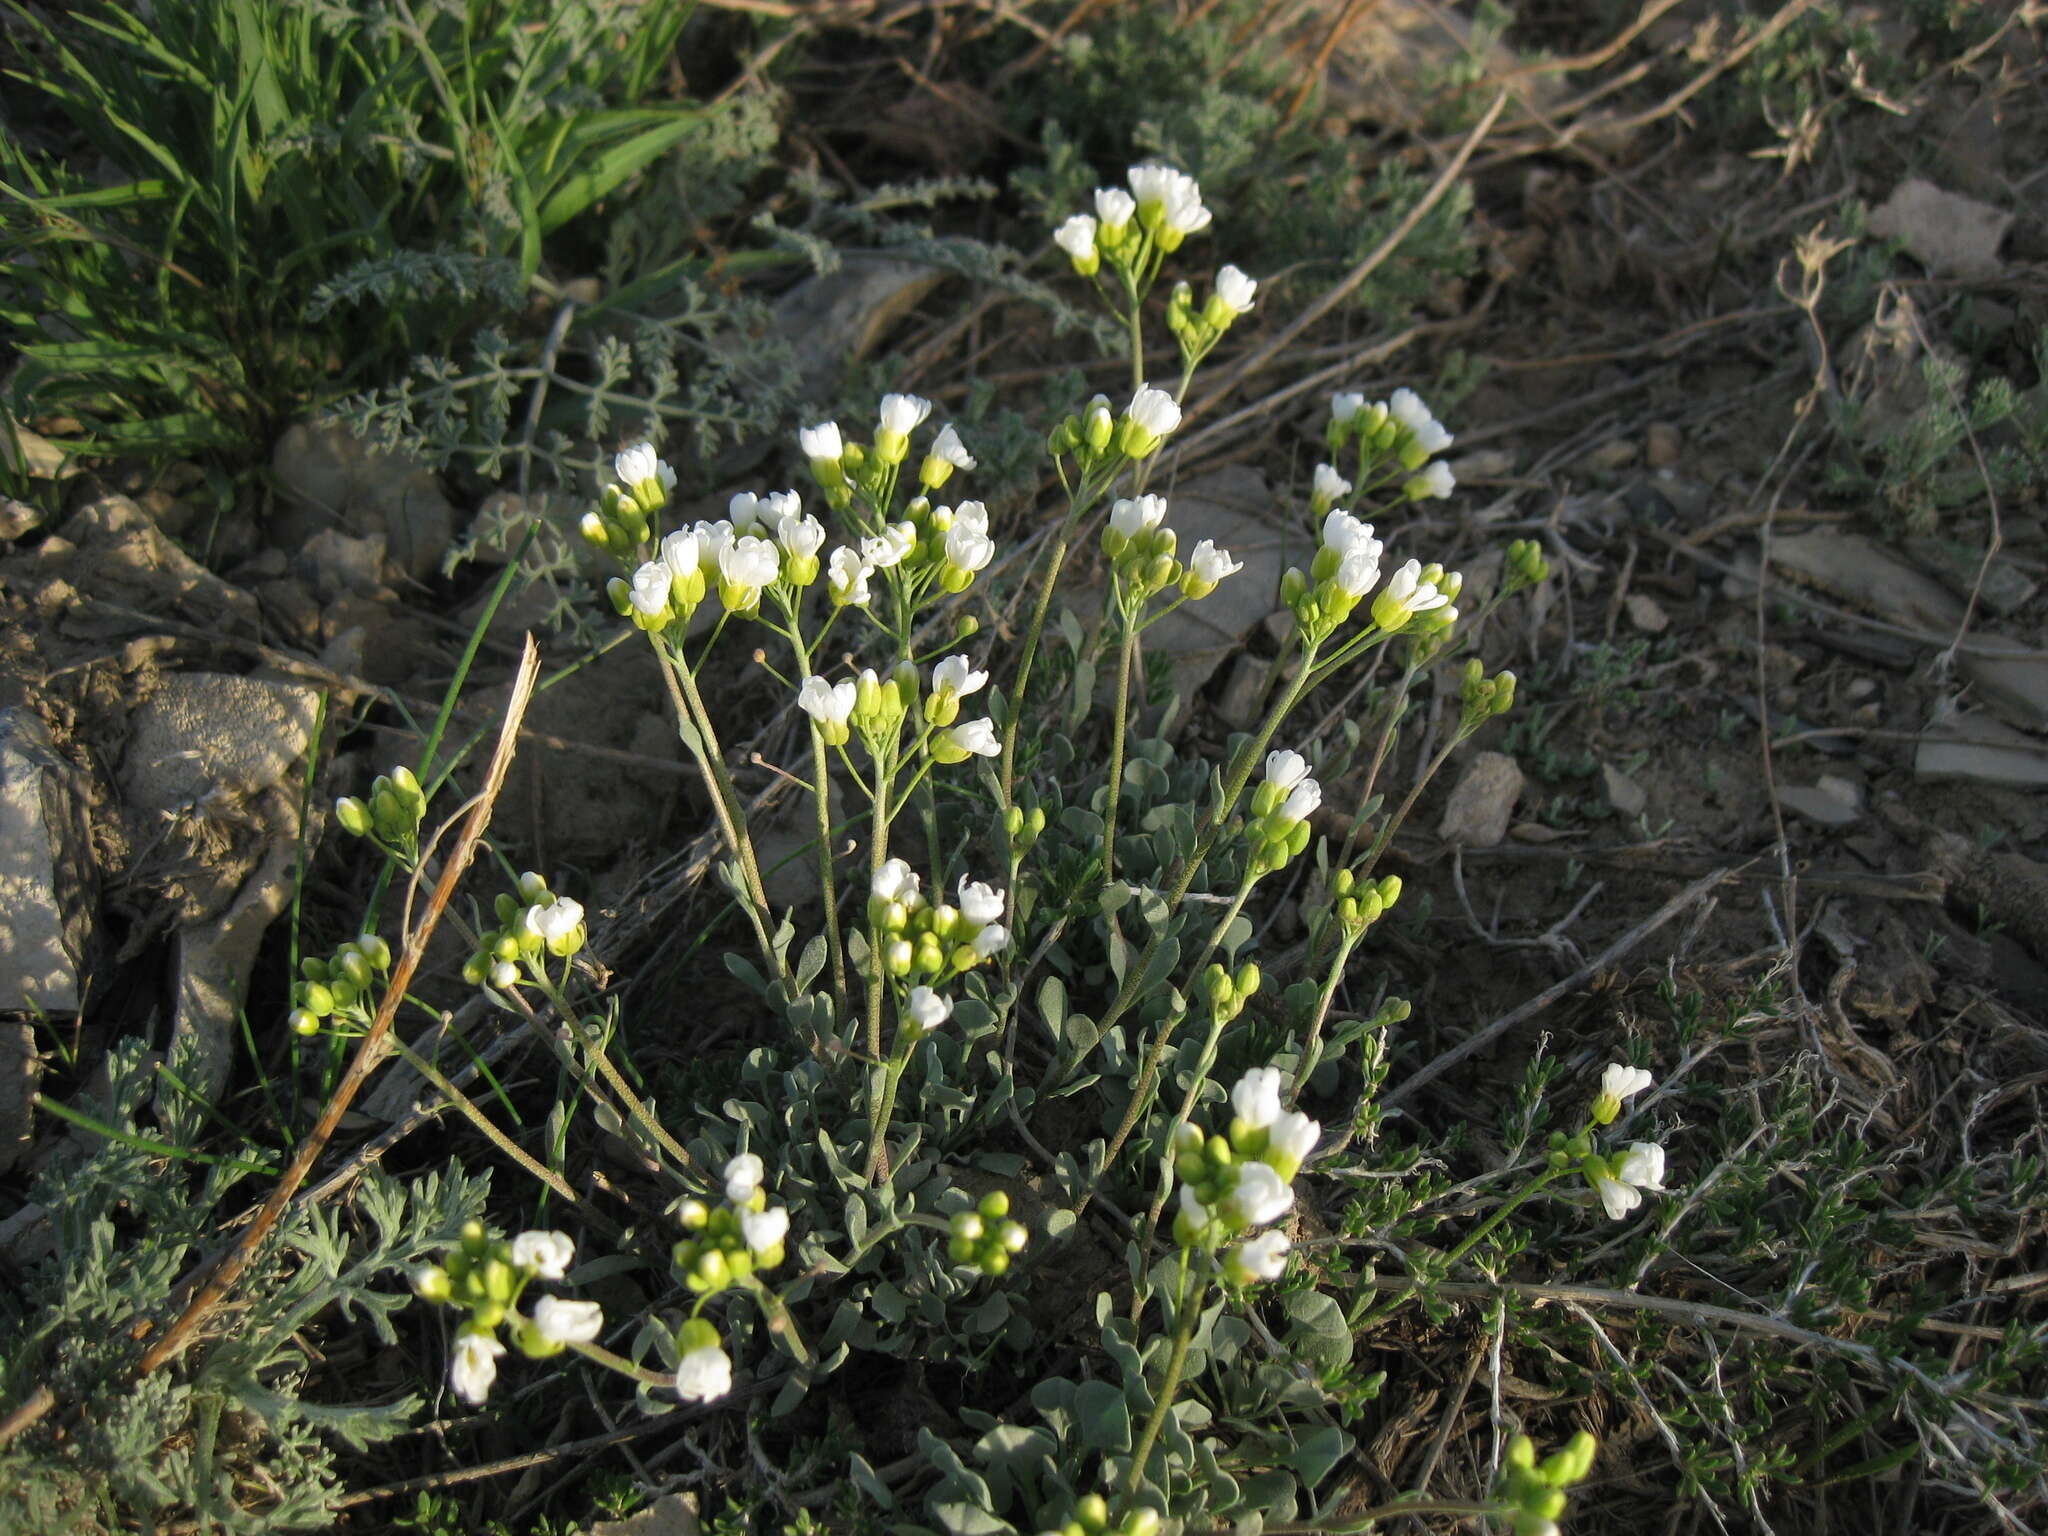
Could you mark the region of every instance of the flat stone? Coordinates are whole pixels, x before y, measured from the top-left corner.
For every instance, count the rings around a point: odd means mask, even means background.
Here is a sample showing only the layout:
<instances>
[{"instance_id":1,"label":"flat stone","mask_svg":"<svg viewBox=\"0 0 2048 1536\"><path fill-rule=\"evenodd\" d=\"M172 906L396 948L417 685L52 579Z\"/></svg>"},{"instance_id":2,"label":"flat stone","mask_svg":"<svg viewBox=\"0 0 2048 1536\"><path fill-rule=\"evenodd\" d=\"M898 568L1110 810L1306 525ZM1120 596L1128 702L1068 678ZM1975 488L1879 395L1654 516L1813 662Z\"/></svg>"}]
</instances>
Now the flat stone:
<instances>
[{"instance_id":1,"label":"flat stone","mask_svg":"<svg viewBox=\"0 0 2048 1536\"><path fill-rule=\"evenodd\" d=\"M221 795L248 796L283 783L306 750L319 701L318 691L306 685L223 674L193 672L164 675L156 692L135 712L120 781L128 805L147 813L168 814Z\"/></svg>"},{"instance_id":2,"label":"flat stone","mask_svg":"<svg viewBox=\"0 0 2048 1536\"><path fill-rule=\"evenodd\" d=\"M1855 803L1845 801L1829 790L1818 786L1791 785L1779 789L1779 800L1786 809L1808 820L1824 826L1844 826L1852 824L1859 818Z\"/></svg>"},{"instance_id":3,"label":"flat stone","mask_svg":"<svg viewBox=\"0 0 2048 1536\"><path fill-rule=\"evenodd\" d=\"M595 1522L590 1528L588 1536L700 1536L701 1528L694 1495L671 1493L623 1520Z\"/></svg>"},{"instance_id":4,"label":"flat stone","mask_svg":"<svg viewBox=\"0 0 2048 1536\"><path fill-rule=\"evenodd\" d=\"M272 452L272 471L283 502L277 530L283 544L303 546L325 528L356 537L383 536L391 563L413 579L423 579L435 572L454 535L457 518L430 466L412 457L384 452L337 423L299 423L285 430Z\"/></svg>"},{"instance_id":5,"label":"flat stone","mask_svg":"<svg viewBox=\"0 0 2048 1536\"><path fill-rule=\"evenodd\" d=\"M1656 600L1645 593L1630 593L1623 603L1631 622L1637 629L1649 634L1661 634L1669 628L1671 622L1668 614Z\"/></svg>"},{"instance_id":6,"label":"flat stone","mask_svg":"<svg viewBox=\"0 0 2048 1536\"><path fill-rule=\"evenodd\" d=\"M46 517L42 509L32 504L0 496L0 540L10 541L19 539L43 523Z\"/></svg>"},{"instance_id":7,"label":"flat stone","mask_svg":"<svg viewBox=\"0 0 2048 1536\"><path fill-rule=\"evenodd\" d=\"M1929 731L1922 736L1915 753L1915 776L1926 781L1958 781L2009 787L2030 788L2048 785L2048 751L2041 743L1983 714L1955 718L1947 731Z\"/></svg>"},{"instance_id":8,"label":"flat stone","mask_svg":"<svg viewBox=\"0 0 2048 1536\"><path fill-rule=\"evenodd\" d=\"M68 478L80 472L80 467L64 446L5 418L0 418L0 463L11 473L24 473L30 478L47 480Z\"/></svg>"},{"instance_id":9,"label":"flat stone","mask_svg":"<svg viewBox=\"0 0 2048 1536\"><path fill-rule=\"evenodd\" d=\"M1916 176L1901 183L1883 205L1871 213L1867 228L1874 237L1897 240L1934 275L1981 281L1998 276L2002 269L1997 250L2013 220L2013 214L1938 187Z\"/></svg>"},{"instance_id":10,"label":"flat stone","mask_svg":"<svg viewBox=\"0 0 2048 1536\"><path fill-rule=\"evenodd\" d=\"M1962 622L1963 605L1947 588L1867 537L1820 528L1803 534L1777 537L1771 544L1772 565L1795 575L1829 595L1848 602L1891 623L1937 635L1951 632Z\"/></svg>"},{"instance_id":11,"label":"flat stone","mask_svg":"<svg viewBox=\"0 0 2048 1536\"><path fill-rule=\"evenodd\" d=\"M2001 616L2009 616L2024 607L2039 592L2039 585L2006 560L1995 557L1986 565L1982 550L1972 550L1942 539L1927 538L1907 540L1905 549L1922 566L1967 600L1970 591L1976 590L1984 607Z\"/></svg>"},{"instance_id":12,"label":"flat stone","mask_svg":"<svg viewBox=\"0 0 2048 1536\"><path fill-rule=\"evenodd\" d=\"M1468 847L1480 848L1497 846L1506 836L1515 806L1524 786L1524 775L1513 758L1499 752L1478 752L1466 766L1450 796L1437 831L1445 841Z\"/></svg>"},{"instance_id":13,"label":"flat stone","mask_svg":"<svg viewBox=\"0 0 2048 1536\"><path fill-rule=\"evenodd\" d=\"M43 720L27 707L0 710L0 1012L71 1014L80 1008L79 973L93 905L88 895L93 855L76 771L59 756ZM6 1125L4 1105L0 1105L0 1128Z\"/></svg>"},{"instance_id":14,"label":"flat stone","mask_svg":"<svg viewBox=\"0 0 2048 1536\"><path fill-rule=\"evenodd\" d=\"M1647 807L1647 794L1639 785L1611 764L1602 764L1603 785L1610 806L1625 819L1632 819L1643 814Z\"/></svg>"}]
</instances>

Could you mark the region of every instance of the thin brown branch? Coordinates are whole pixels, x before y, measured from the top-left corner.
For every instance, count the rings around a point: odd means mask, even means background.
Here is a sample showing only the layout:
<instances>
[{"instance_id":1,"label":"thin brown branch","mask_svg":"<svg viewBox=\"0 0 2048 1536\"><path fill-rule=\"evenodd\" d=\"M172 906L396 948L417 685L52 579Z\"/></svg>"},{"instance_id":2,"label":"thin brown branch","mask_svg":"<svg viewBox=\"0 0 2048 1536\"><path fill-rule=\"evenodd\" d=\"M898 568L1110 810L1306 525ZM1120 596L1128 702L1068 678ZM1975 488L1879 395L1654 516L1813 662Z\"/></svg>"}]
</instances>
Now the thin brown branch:
<instances>
[{"instance_id":1,"label":"thin brown branch","mask_svg":"<svg viewBox=\"0 0 2048 1536\"><path fill-rule=\"evenodd\" d=\"M137 1375L151 1373L181 1352L210 1314L228 1297L335 1133L348 1108L386 1053L390 1029L434 932L484 834L514 756L520 726L539 674L540 654L529 635L482 791L470 812L455 850L440 875L420 926L407 936L374 1020L358 1046L323 1113L234 1248L214 1267L178 1316L138 1362Z\"/></svg>"}]
</instances>

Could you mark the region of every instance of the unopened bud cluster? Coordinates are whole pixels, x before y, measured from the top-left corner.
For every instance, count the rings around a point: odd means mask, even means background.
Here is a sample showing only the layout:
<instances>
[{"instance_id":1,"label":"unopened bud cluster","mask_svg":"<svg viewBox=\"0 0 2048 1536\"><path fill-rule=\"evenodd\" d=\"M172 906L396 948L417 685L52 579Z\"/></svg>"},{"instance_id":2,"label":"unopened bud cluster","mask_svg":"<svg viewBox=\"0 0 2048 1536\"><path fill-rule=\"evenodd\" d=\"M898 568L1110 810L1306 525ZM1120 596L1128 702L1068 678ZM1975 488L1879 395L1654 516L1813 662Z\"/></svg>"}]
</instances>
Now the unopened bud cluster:
<instances>
[{"instance_id":1,"label":"unopened bud cluster","mask_svg":"<svg viewBox=\"0 0 2048 1536\"><path fill-rule=\"evenodd\" d=\"M418 832L426 814L427 798L411 769L402 765L375 779L367 799L345 796L335 802L336 821L351 835L368 838L410 863L417 854Z\"/></svg>"},{"instance_id":2,"label":"unopened bud cluster","mask_svg":"<svg viewBox=\"0 0 2048 1536\"><path fill-rule=\"evenodd\" d=\"M1180 1183L1179 1209L1174 1222L1174 1240L1184 1248L1212 1253L1230 1244L1222 1260L1223 1272L1239 1286L1276 1278L1284 1271L1288 1238L1276 1229L1245 1235L1282 1218L1294 1205L1292 1182L1320 1136L1320 1123L1281 1104L1282 1077L1276 1068L1260 1068L1247 1072L1230 1093L1233 1116L1228 1132L1206 1134L1192 1124L1181 1125L1173 1151L1173 1170Z\"/></svg>"},{"instance_id":3,"label":"unopened bud cluster","mask_svg":"<svg viewBox=\"0 0 2048 1536\"><path fill-rule=\"evenodd\" d=\"M1010 1203L1007 1193L993 1190L981 1197L975 1208L954 1213L949 1220L948 1252L954 1263L975 1268L993 1277L1006 1273L1014 1255L1021 1252L1029 1239L1026 1227L1009 1217Z\"/></svg>"},{"instance_id":4,"label":"unopened bud cluster","mask_svg":"<svg viewBox=\"0 0 2048 1536\"><path fill-rule=\"evenodd\" d=\"M564 960L584 948L587 938L584 909L578 901L556 897L540 874L528 870L519 877L515 893L499 893L494 905L499 927L478 934L478 948L465 963L462 974L467 983L507 992L528 979L524 966L542 966L542 955Z\"/></svg>"},{"instance_id":5,"label":"unopened bud cluster","mask_svg":"<svg viewBox=\"0 0 2048 1536\"><path fill-rule=\"evenodd\" d=\"M1219 1026L1234 1022L1245 1006L1258 991L1262 982L1262 973L1255 963L1247 962L1233 975L1220 964L1211 964L1203 974L1202 987L1209 1004L1212 1021Z\"/></svg>"},{"instance_id":6,"label":"unopened bud cluster","mask_svg":"<svg viewBox=\"0 0 2048 1536\"><path fill-rule=\"evenodd\" d=\"M1180 345L1184 366L1192 367L1209 353L1238 317L1251 312L1258 283L1233 264L1219 269L1212 290L1204 303L1197 309L1191 285L1185 282L1176 283L1168 304L1167 323Z\"/></svg>"},{"instance_id":7,"label":"unopened bud cluster","mask_svg":"<svg viewBox=\"0 0 2048 1536\"><path fill-rule=\"evenodd\" d=\"M1012 859L1021 861L1029 853L1043 833L1046 823L1045 813L1042 807L1033 806L1028 812L1022 806L1012 805L1005 814L1004 824Z\"/></svg>"},{"instance_id":8,"label":"unopened bud cluster","mask_svg":"<svg viewBox=\"0 0 2048 1536\"><path fill-rule=\"evenodd\" d=\"M1543 583L1550 575L1550 567L1538 544L1532 540L1515 540L1506 549L1503 590L1506 596Z\"/></svg>"},{"instance_id":9,"label":"unopened bud cluster","mask_svg":"<svg viewBox=\"0 0 2048 1536\"><path fill-rule=\"evenodd\" d=\"M329 1020L340 1020L358 1029L367 1028L374 1012L375 990L379 977L390 970L393 955L387 941L374 934L367 934L338 947L330 958L307 957L301 961L301 980L294 985L287 1023L293 1032L303 1037L315 1036Z\"/></svg>"},{"instance_id":10,"label":"unopened bud cluster","mask_svg":"<svg viewBox=\"0 0 2048 1536\"><path fill-rule=\"evenodd\" d=\"M1359 880L1352 869L1338 871L1332 879L1330 887L1331 911L1347 939L1355 943L1387 911L1399 900L1403 886L1399 876L1388 875L1375 880Z\"/></svg>"},{"instance_id":11,"label":"unopened bud cluster","mask_svg":"<svg viewBox=\"0 0 2048 1536\"><path fill-rule=\"evenodd\" d=\"M884 972L897 980L915 978L928 983L967 972L1007 946L1010 935L1003 921L1006 897L991 886L963 876L958 887L958 903L928 903L922 895L920 878L902 859L890 859L873 875L867 913L878 943Z\"/></svg>"},{"instance_id":12,"label":"unopened bud cluster","mask_svg":"<svg viewBox=\"0 0 2048 1536\"><path fill-rule=\"evenodd\" d=\"M1109 1503L1102 1495L1091 1493L1076 1500L1073 1517L1064 1524L1042 1534L1042 1536L1156 1536L1163 1522L1159 1513L1147 1506L1134 1506L1112 1525Z\"/></svg>"},{"instance_id":13,"label":"unopened bud cluster","mask_svg":"<svg viewBox=\"0 0 2048 1536\"><path fill-rule=\"evenodd\" d=\"M1514 1536L1558 1536L1558 1521L1567 1507L1566 1491L1588 1477L1598 1445L1591 1433L1582 1430L1560 1451L1538 1463L1533 1442L1525 1435L1517 1435L1508 1446L1499 1497L1507 1507L1504 1511Z\"/></svg>"},{"instance_id":14,"label":"unopened bud cluster","mask_svg":"<svg viewBox=\"0 0 2048 1536\"><path fill-rule=\"evenodd\" d=\"M1504 670L1488 678L1481 659L1474 657L1467 661L1461 677L1462 728L1469 734L1490 719L1506 713L1512 708L1517 680L1513 671Z\"/></svg>"}]
</instances>

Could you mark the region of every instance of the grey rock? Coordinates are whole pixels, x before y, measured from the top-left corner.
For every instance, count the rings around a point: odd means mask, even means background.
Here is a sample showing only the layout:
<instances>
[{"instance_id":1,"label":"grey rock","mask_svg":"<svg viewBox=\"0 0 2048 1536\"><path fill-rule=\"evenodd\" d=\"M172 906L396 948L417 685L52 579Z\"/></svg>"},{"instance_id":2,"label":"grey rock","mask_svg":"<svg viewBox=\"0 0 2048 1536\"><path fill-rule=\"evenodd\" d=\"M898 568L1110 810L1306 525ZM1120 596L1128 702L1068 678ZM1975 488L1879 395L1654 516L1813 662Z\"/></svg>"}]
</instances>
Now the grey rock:
<instances>
[{"instance_id":1,"label":"grey rock","mask_svg":"<svg viewBox=\"0 0 2048 1536\"><path fill-rule=\"evenodd\" d=\"M1439 825L1439 835L1449 842L1476 848L1496 847L1505 837L1524 784L1524 775L1513 758L1499 752L1480 752L1466 766L1452 792Z\"/></svg>"},{"instance_id":2,"label":"grey rock","mask_svg":"<svg viewBox=\"0 0 2048 1536\"><path fill-rule=\"evenodd\" d=\"M354 537L383 536L390 561L404 574L421 580L434 572L453 537L458 518L430 467L413 458L382 452L337 423L299 423L287 429L273 449L272 470L283 503L274 533L282 544L304 546L322 529L334 529Z\"/></svg>"},{"instance_id":3,"label":"grey rock","mask_svg":"<svg viewBox=\"0 0 2048 1536\"><path fill-rule=\"evenodd\" d=\"M0 1174L10 1169L31 1149L33 1108L41 1063L36 1050L33 1025L25 1023L0 1025Z\"/></svg>"},{"instance_id":4,"label":"grey rock","mask_svg":"<svg viewBox=\"0 0 2048 1536\"><path fill-rule=\"evenodd\" d=\"M1612 808L1623 817L1631 820L1640 815L1647 809L1647 793L1630 778L1610 764L1602 764L1602 771L1605 793Z\"/></svg>"},{"instance_id":5,"label":"grey rock","mask_svg":"<svg viewBox=\"0 0 2048 1536\"><path fill-rule=\"evenodd\" d=\"M31 709L20 707L0 710L0 1012L76 1013L81 1005L80 970L90 923L92 857L83 786L77 773L57 752L45 724Z\"/></svg>"},{"instance_id":6,"label":"grey rock","mask_svg":"<svg viewBox=\"0 0 2048 1536\"><path fill-rule=\"evenodd\" d=\"M1851 825L1858 820L1859 812L1853 801L1845 801L1829 789L1818 786L1791 785L1780 788L1779 799L1784 808L1819 825L1835 827Z\"/></svg>"},{"instance_id":7,"label":"grey rock","mask_svg":"<svg viewBox=\"0 0 2048 1536\"><path fill-rule=\"evenodd\" d=\"M1958 781L2009 787L2030 788L2048 785L2048 750L2043 744L1988 717L1977 715L1954 718L1945 729L1924 733L1915 752L1915 776L1926 781Z\"/></svg>"}]
</instances>

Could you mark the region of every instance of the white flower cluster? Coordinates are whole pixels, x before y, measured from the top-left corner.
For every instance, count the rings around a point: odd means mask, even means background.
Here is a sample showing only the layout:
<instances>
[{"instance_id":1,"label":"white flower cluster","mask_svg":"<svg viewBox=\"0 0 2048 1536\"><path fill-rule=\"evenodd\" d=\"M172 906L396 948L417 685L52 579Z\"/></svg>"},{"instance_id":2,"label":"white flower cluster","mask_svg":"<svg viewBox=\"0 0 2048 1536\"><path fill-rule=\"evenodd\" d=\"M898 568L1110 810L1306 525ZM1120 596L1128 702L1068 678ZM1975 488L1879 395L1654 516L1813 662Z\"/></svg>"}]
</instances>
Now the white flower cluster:
<instances>
[{"instance_id":1,"label":"white flower cluster","mask_svg":"<svg viewBox=\"0 0 2048 1536\"><path fill-rule=\"evenodd\" d=\"M820 676L806 676L798 690L798 706L811 717L828 746L841 746L858 732L872 755L887 756L911 710L921 704L922 719L931 729L923 741L934 760L949 765L973 756L997 756L1001 750L992 717L959 721L960 700L981 690L990 679L987 671L974 668L965 654L943 658L933 667L930 691L922 695L915 665L903 664L886 681L873 668L863 669L857 678L833 683Z\"/></svg>"},{"instance_id":2,"label":"white flower cluster","mask_svg":"<svg viewBox=\"0 0 2048 1536\"><path fill-rule=\"evenodd\" d=\"M529 1358L547 1358L570 1346L592 1343L603 1329L603 1315L599 1303L550 1295L542 1298L523 1316L516 1305L531 1280L564 1280L574 1257L574 1241L561 1231L527 1230L508 1242L490 1238L479 1223L470 1222L444 1264L427 1265L413 1272L413 1290L426 1301L463 1308L471 1314L457 1331L448 1381L459 1398L473 1405L484 1402L497 1375L497 1362L507 1351L496 1335L499 1326L509 1324L517 1347Z\"/></svg>"},{"instance_id":3,"label":"white flower cluster","mask_svg":"<svg viewBox=\"0 0 2048 1536\"><path fill-rule=\"evenodd\" d=\"M922 894L920 877L901 858L891 858L873 873L868 908L869 919L878 934L884 971L897 979L919 978L925 987L976 966L1008 946L1010 935L1005 922L1006 896L990 885L962 876L957 889L958 903L928 904ZM934 1027L950 1015L951 1003L935 995L913 1001L925 1028Z\"/></svg>"},{"instance_id":4,"label":"white flower cluster","mask_svg":"<svg viewBox=\"0 0 2048 1536\"><path fill-rule=\"evenodd\" d=\"M1264 777L1250 804L1250 832L1258 848L1254 859L1263 871L1276 869L1305 849L1310 836L1309 819L1321 805L1322 791L1319 782L1309 774L1310 765L1300 753L1283 749L1269 752L1264 763Z\"/></svg>"},{"instance_id":5,"label":"white flower cluster","mask_svg":"<svg viewBox=\"0 0 2048 1536\"><path fill-rule=\"evenodd\" d=\"M1379 583L1384 546L1372 528L1342 508L1333 508L1324 516L1321 542L1308 574L1292 568L1283 575L1282 596L1305 632L1320 640L1330 634ZM1453 602L1462 587L1462 576L1412 559L1396 569L1372 601L1371 612L1374 623L1387 634L1405 629L1420 616L1427 616L1425 627L1431 636L1447 631L1459 616Z\"/></svg>"},{"instance_id":6,"label":"white flower cluster","mask_svg":"<svg viewBox=\"0 0 2048 1536\"><path fill-rule=\"evenodd\" d=\"M699 1298L698 1307L728 1287L751 1282L756 1275L783 1263L791 1220L787 1209L768 1203L765 1162L754 1152L736 1154L725 1163L720 1176L726 1202L715 1208L696 1198L683 1201L676 1211L688 1237L674 1245L673 1260L687 1288ZM675 1390L684 1401L709 1402L731 1391L734 1367L715 1326L695 1315L677 1333Z\"/></svg>"},{"instance_id":7,"label":"white flower cluster","mask_svg":"<svg viewBox=\"0 0 2048 1536\"><path fill-rule=\"evenodd\" d=\"M1279 1220L1292 1208L1295 1198L1292 1182L1321 1135L1319 1122L1282 1106L1282 1076L1276 1067L1250 1069L1230 1091L1233 1116L1228 1132L1206 1136L1190 1123L1180 1126L1174 1150L1174 1170L1180 1182L1179 1208L1174 1227L1175 1239L1182 1247L1212 1252L1227 1243L1236 1243L1223 1258L1224 1272L1238 1285L1277 1278L1284 1268L1288 1237L1275 1228L1248 1238L1244 1234Z\"/></svg>"},{"instance_id":8,"label":"white flower cluster","mask_svg":"<svg viewBox=\"0 0 2048 1536\"><path fill-rule=\"evenodd\" d=\"M1361 393L1345 392L1333 395L1326 438L1333 453L1355 444L1361 467L1369 467L1383 456L1391 456L1402 470L1411 472L1402 489L1410 501L1446 497L1455 487L1455 477L1446 464L1429 460L1456 440L1414 391L1404 388L1395 390L1387 401L1369 404Z\"/></svg>"},{"instance_id":9,"label":"white flower cluster","mask_svg":"<svg viewBox=\"0 0 2048 1536\"><path fill-rule=\"evenodd\" d=\"M1054 240L1081 276L1092 276L1106 257L1118 270L1137 271L1145 267L1154 252L1173 252L1188 236L1208 228L1213 216L1203 202L1196 179L1163 164L1147 163L1127 170L1128 192L1120 188L1100 188L1094 195L1094 213L1074 213L1055 230Z\"/></svg>"},{"instance_id":10,"label":"white flower cluster","mask_svg":"<svg viewBox=\"0 0 2048 1536\"><path fill-rule=\"evenodd\" d=\"M542 954L565 960L579 952L587 941L585 908L577 901L555 895L541 874L530 870L519 875L514 892L499 894L494 905L499 927L479 933L477 950L466 961L462 973L467 983L508 993L528 980L526 966L540 963Z\"/></svg>"},{"instance_id":11,"label":"white flower cluster","mask_svg":"<svg viewBox=\"0 0 2048 1536\"><path fill-rule=\"evenodd\" d=\"M1186 599L1195 600L1209 595L1224 578L1244 567L1208 538L1199 542L1185 565L1175 559L1178 536L1163 523L1168 509L1165 498L1149 494L1114 501L1100 539L1104 553L1113 563L1120 589L1136 608L1167 587L1177 585Z\"/></svg>"},{"instance_id":12,"label":"white flower cluster","mask_svg":"<svg viewBox=\"0 0 2048 1536\"><path fill-rule=\"evenodd\" d=\"M1610 1219L1622 1220L1640 1206L1645 1191L1662 1192L1666 1165L1666 1151L1656 1143L1637 1140L1619 1153L1601 1154L1585 1151L1579 1165ZM1650 1072L1615 1062L1604 1069L1599 1090L1589 1117L1593 1125L1608 1126L1616 1120L1627 1100L1653 1085Z\"/></svg>"}]
</instances>

